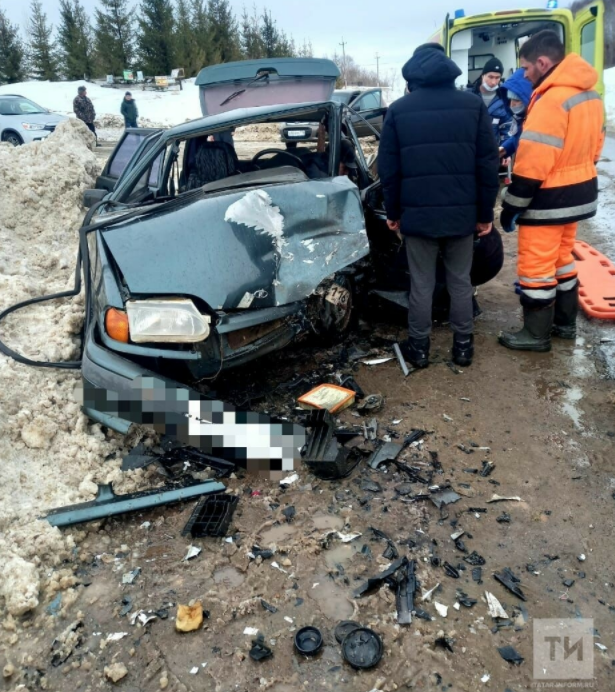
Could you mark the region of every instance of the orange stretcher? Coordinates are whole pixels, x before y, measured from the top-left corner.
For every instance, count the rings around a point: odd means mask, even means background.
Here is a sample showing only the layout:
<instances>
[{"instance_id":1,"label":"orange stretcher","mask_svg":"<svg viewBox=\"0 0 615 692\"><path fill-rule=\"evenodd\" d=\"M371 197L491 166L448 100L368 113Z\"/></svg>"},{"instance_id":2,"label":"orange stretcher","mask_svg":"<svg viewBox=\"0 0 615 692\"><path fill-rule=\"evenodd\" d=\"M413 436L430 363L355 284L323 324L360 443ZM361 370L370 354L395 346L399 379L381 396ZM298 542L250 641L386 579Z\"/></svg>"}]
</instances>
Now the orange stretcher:
<instances>
[{"instance_id":1,"label":"orange stretcher","mask_svg":"<svg viewBox=\"0 0 615 692\"><path fill-rule=\"evenodd\" d=\"M607 258L584 241L576 241L573 252L577 265L579 284L579 302L581 307L588 316L600 319L615 319L615 265Z\"/></svg>"}]
</instances>

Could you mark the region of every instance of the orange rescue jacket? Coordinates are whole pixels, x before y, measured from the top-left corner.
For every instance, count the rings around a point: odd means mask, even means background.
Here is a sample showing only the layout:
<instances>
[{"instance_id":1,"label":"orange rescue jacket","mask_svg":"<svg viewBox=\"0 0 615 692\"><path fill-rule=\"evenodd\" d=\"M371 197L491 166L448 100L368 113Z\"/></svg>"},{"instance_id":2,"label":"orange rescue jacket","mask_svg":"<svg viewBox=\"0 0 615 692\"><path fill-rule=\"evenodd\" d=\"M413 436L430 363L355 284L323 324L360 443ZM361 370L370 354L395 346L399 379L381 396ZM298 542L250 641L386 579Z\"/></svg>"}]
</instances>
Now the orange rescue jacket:
<instances>
[{"instance_id":1,"label":"orange rescue jacket","mask_svg":"<svg viewBox=\"0 0 615 692\"><path fill-rule=\"evenodd\" d=\"M599 94L593 90L598 80L597 71L578 55L571 53L554 69L534 91L517 154L511 183L504 198L503 206L521 215L518 224L538 226L565 224L595 216L598 193L596 164L604 142L604 108Z\"/></svg>"}]
</instances>

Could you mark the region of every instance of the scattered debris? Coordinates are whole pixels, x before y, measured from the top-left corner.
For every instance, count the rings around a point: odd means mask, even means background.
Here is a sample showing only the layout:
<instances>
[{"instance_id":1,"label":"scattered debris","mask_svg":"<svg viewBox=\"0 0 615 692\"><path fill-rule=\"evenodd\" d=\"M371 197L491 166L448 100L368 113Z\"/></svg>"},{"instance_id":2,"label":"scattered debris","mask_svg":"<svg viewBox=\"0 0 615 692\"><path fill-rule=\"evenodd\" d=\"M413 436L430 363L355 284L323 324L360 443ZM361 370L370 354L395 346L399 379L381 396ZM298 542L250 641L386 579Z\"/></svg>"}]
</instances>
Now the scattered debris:
<instances>
[{"instance_id":1,"label":"scattered debris","mask_svg":"<svg viewBox=\"0 0 615 692\"><path fill-rule=\"evenodd\" d=\"M305 394L297 400L300 408L305 409L323 409L333 413L338 413L351 406L355 403L356 391L331 384L321 384Z\"/></svg>"},{"instance_id":2,"label":"scattered debris","mask_svg":"<svg viewBox=\"0 0 615 692\"><path fill-rule=\"evenodd\" d=\"M201 602L197 602L193 605L177 605L176 629L180 632L189 632L197 630L200 628L203 622L203 608Z\"/></svg>"},{"instance_id":3,"label":"scattered debris","mask_svg":"<svg viewBox=\"0 0 615 692\"><path fill-rule=\"evenodd\" d=\"M378 423L377 419L373 418L368 421L363 423L364 436L366 440L374 441L377 439Z\"/></svg>"},{"instance_id":4,"label":"scattered debris","mask_svg":"<svg viewBox=\"0 0 615 692\"><path fill-rule=\"evenodd\" d=\"M595 646L603 653L607 651L607 647L604 645L600 643L595 643Z\"/></svg>"},{"instance_id":5,"label":"scattered debris","mask_svg":"<svg viewBox=\"0 0 615 692\"><path fill-rule=\"evenodd\" d=\"M511 521L511 517L508 513L504 512L503 513L495 519L499 523L510 523Z\"/></svg>"},{"instance_id":6,"label":"scattered debris","mask_svg":"<svg viewBox=\"0 0 615 692\"><path fill-rule=\"evenodd\" d=\"M384 648L381 638L372 629L360 627L349 632L342 642L342 654L344 659L353 667L357 669L367 669L375 667L382 658Z\"/></svg>"},{"instance_id":7,"label":"scattered debris","mask_svg":"<svg viewBox=\"0 0 615 692\"><path fill-rule=\"evenodd\" d=\"M430 499L435 506L439 509L446 505L455 503L461 499L460 495L450 488L430 494Z\"/></svg>"},{"instance_id":8,"label":"scattered debris","mask_svg":"<svg viewBox=\"0 0 615 692\"><path fill-rule=\"evenodd\" d=\"M472 566L482 566L486 563L485 559L481 556L475 551L474 551L462 559L466 562Z\"/></svg>"},{"instance_id":9,"label":"scattered debris","mask_svg":"<svg viewBox=\"0 0 615 692\"><path fill-rule=\"evenodd\" d=\"M323 638L321 633L316 627L310 626L302 628L296 633L294 643L298 652L306 656L314 656L319 652L323 644Z\"/></svg>"},{"instance_id":10,"label":"scattered debris","mask_svg":"<svg viewBox=\"0 0 615 692\"><path fill-rule=\"evenodd\" d=\"M523 601L526 601L526 597L521 589L518 585L520 583L520 579L513 574L510 568L504 568L501 573L495 572L493 576L499 582L512 593Z\"/></svg>"},{"instance_id":11,"label":"scattered debris","mask_svg":"<svg viewBox=\"0 0 615 692\"><path fill-rule=\"evenodd\" d=\"M477 602L477 600L469 597L464 591L458 590L457 593L458 603L462 605L467 608L473 607Z\"/></svg>"},{"instance_id":12,"label":"scattered debris","mask_svg":"<svg viewBox=\"0 0 615 692\"><path fill-rule=\"evenodd\" d=\"M520 497L516 496L508 497L500 496L496 494L494 494L490 499L485 502L490 503L505 501L510 501L523 502L523 501Z\"/></svg>"},{"instance_id":13,"label":"scattered debris","mask_svg":"<svg viewBox=\"0 0 615 692\"><path fill-rule=\"evenodd\" d=\"M113 633L108 635L106 639L106 641L110 642L119 641L125 637L128 636L128 632L119 632L117 633Z\"/></svg>"},{"instance_id":14,"label":"scattered debris","mask_svg":"<svg viewBox=\"0 0 615 692\"><path fill-rule=\"evenodd\" d=\"M364 479L360 485L360 490L369 492L376 493L382 492L383 488L379 483L366 479Z\"/></svg>"},{"instance_id":15,"label":"scattered debris","mask_svg":"<svg viewBox=\"0 0 615 692\"><path fill-rule=\"evenodd\" d=\"M133 584L141 572L141 568L137 568L129 572L123 574L122 579L122 583L130 585Z\"/></svg>"},{"instance_id":16,"label":"scattered debris","mask_svg":"<svg viewBox=\"0 0 615 692\"><path fill-rule=\"evenodd\" d=\"M498 651L503 659L508 662L514 665L521 665L525 659L511 646L506 646L504 647L499 647Z\"/></svg>"},{"instance_id":17,"label":"scattered debris","mask_svg":"<svg viewBox=\"0 0 615 692\"><path fill-rule=\"evenodd\" d=\"M393 540L385 533L373 527L370 527L370 530L373 534L375 538L386 541L387 543L387 548L383 554L383 557L390 560L394 560L399 557L399 553L395 545Z\"/></svg>"},{"instance_id":18,"label":"scattered debris","mask_svg":"<svg viewBox=\"0 0 615 692\"><path fill-rule=\"evenodd\" d=\"M443 564L443 567L447 576L448 576L455 579L459 579L460 577L459 571L449 563L445 561Z\"/></svg>"},{"instance_id":19,"label":"scattered debris","mask_svg":"<svg viewBox=\"0 0 615 692\"><path fill-rule=\"evenodd\" d=\"M339 532L335 532L338 538L344 543L349 543L362 536L362 534L360 533L354 533L350 534Z\"/></svg>"},{"instance_id":20,"label":"scattered debris","mask_svg":"<svg viewBox=\"0 0 615 692\"><path fill-rule=\"evenodd\" d=\"M121 604L122 602L122 607L120 611L120 616L123 617L127 615L132 609L133 605L133 600L131 596L125 595L122 599Z\"/></svg>"},{"instance_id":21,"label":"scattered debris","mask_svg":"<svg viewBox=\"0 0 615 692\"><path fill-rule=\"evenodd\" d=\"M445 422L453 422L453 419L449 416L446 414L442 414L442 417Z\"/></svg>"},{"instance_id":22,"label":"scattered debris","mask_svg":"<svg viewBox=\"0 0 615 692\"><path fill-rule=\"evenodd\" d=\"M483 461L481 470L479 475L483 477L487 477L492 473L495 468L495 464L493 462L487 461Z\"/></svg>"},{"instance_id":23,"label":"scattered debris","mask_svg":"<svg viewBox=\"0 0 615 692\"><path fill-rule=\"evenodd\" d=\"M304 449L302 453L305 464L315 475L324 480L333 480L346 477L353 471L361 459L361 454L357 450L340 445L335 435L335 426L333 418L327 410L319 410L311 413L306 425L311 431Z\"/></svg>"},{"instance_id":24,"label":"scattered debris","mask_svg":"<svg viewBox=\"0 0 615 692\"><path fill-rule=\"evenodd\" d=\"M398 624L411 624L412 620L412 613L414 610L414 596L418 586L416 576L416 564L415 560L409 561L406 557L400 569L396 572L394 576L396 583L396 598L397 618Z\"/></svg>"},{"instance_id":25,"label":"scattered debris","mask_svg":"<svg viewBox=\"0 0 615 692\"><path fill-rule=\"evenodd\" d=\"M133 613L130 618L130 623L134 626L138 620L141 625L144 626L158 617L158 614L152 611L148 611L140 610L140 611Z\"/></svg>"},{"instance_id":26,"label":"scattered debris","mask_svg":"<svg viewBox=\"0 0 615 692\"><path fill-rule=\"evenodd\" d=\"M258 634L252 642L252 647L250 650L249 655L251 659L258 662L273 657L273 650L265 644L264 636L262 634Z\"/></svg>"},{"instance_id":27,"label":"scattered debris","mask_svg":"<svg viewBox=\"0 0 615 692\"><path fill-rule=\"evenodd\" d=\"M563 581L563 585L567 588L569 588L573 586L575 584L575 580L573 579L567 579Z\"/></svg>"},{"instance_id":28,"label":"scattered debris","mask_svg":"<svg viewBox=\"0 0 615 692\"><path fill-rule=\"evenodd\" d=\"M577 557L578 561L583 562L587 559L586 558L585 554L581 554Z\"/></svg>"},{"instance_id":29,"label":"scattered debris","mask_svg":"<svg viewBox=\"0 0 615 692\"><path fill-rule=\"evenodd\" d=\"M124 664L120 662L115 662L107 666L104 667L104 673L105 677L114 683L116 683L123 679L128 674L128 670Z\"/></svg>"},{"instance_id":30,"label":"scattered debris","mask_svg":"<svg viewBox=\"0 0 615 692\"><path fill-rule=\"evenodd\" d=\"M299 480L299 476L296 472L279 481L279 483L281 487L288 487L293 484L297 482Z\"/></svg>"},{"instance_id":31,"label":"scattered debris","mask_svg":"<svg viewBox=\"0 0 615 692\"><path fill-rule=\"evenodd\" d=\"M353 595L354 598L359 598L372 591L380 587L382 583L394 574L402 565L407 558L403 556L394 562L385 570L375 576L370 578L361 586L354 590Z\"/></svg>"},{"instance_id":32,"label":"scattered debris","mask_svg":"<svg viewBox=\"0 0 615 692\"><path fill-rule=\"evenodd\" d=\"M281 567L280 566L277 562L276 563L275 561L271 563L271 567L285 574L288 574L288 572Z\"/></svg>"},{"instance_id":33,"label":"scattered debris","mask_svg":"<svg viewBox=\"0 0 615 692\"><path fill-rule=\"evenodd\" d=\"M264 560L269 559L274 556L274 551L269 549L261 549L258 545L254 545L248 555L251 559L255 559L259 557Z\"/></svg>"},{"instance_id":34,"label":"scattered debris","mask_svg":"<svg viewBox=\"0 0 615 692\"><path fill-rule=\"evenodd\" d=\"M382 409L384 402L384 397L380 394L371 394L362 400L357 406L357 410L364 414L368 412L374 413Z\"/></svg>"},{"instance_id":35,"label":"scattered debris","mask_svg":"<svg viewBox=\"0 0 615 692\"><path fill-rule=\"evenodd\" d=\"M426 592L423 592L421 599L422 602L430 602L431 600L432 595L440 588L440 583L437 583L435 587Z\"/></svg>"},{"instance_id":36,"label":"scattered debris","mask_svg":"<svg viewBox=\"0 0 615 692\"><path fill-rule=\"evenodd\" d=\"M472 569L472 577L473 581L479 584L483 583L482 582L482 568L480 567L476 567Z\"/></svg>"},{"instance_id":37,"label":"scattered debris","mask_svg":"<svg viewBox=\"0 0 615 692\"><path fill-rule=\"evenodd\" d=\"M481 682L486 684L491 678L492 677L488 674L484 674L481 679Z\"/></svg>"},{"instance_id":38,"label":"scattered debris","mask_svg":"<svg viewBox=\"0 0 615 692\"><path fill-rule=\"evenodd\" d=\"M202 549L198 547L194 546L189 546L188 550L184 558L183 557L183 561L189 561L189 560L194 558L199 555L202 551Z\"/></svg>"},{"instance_id":39,"label":"scattered debris","mask_svg":"<svg viewBox=\"0 0 615 692\"><path fill-rule=\"evenodd\" d=\"M258 628L249 627L245 627L243 634L249 636L254 636L254 637L258 636L259 632Z\"/></svg>"},{"instance_id":40,"label":"scattered debris","mask_svg":"<svg viewBox=\"0 0 615 692\"><path fill-rule=\"evenodd\" d=\"M491 593L486 591L485 594L487 601L490 616L495 619L508 619L508 615L497 598Z\"/></svg>"},{"instance_id":41,"label":"scattered debris","mask_svg":"<svg viewBox=\"0 0 615 692\"><path fill-rule=\"evenodd\" d=\"M226 535L234 512L238 503L238 496L227 494L201 498L195 507L188 521L182 531L182 536L190 535L194 538L198 538L208 536L221 537Z\"/></svg>"},{"instance_id":42,"label":"scattered debris","mask_svg":"<svg viewBox=\"0 0 615 692\"><path fill-rule=\"evenodd\" d=\"M63 663L71 656L75 649L80 647L83 642L83 632L84 624L82 620L77 620L70 624L52 643L51 649L52 653L51 663L53 667L57 667Z\"/></svg>"},{"instance_id":43,"label":"scattered debris","mask_svg":"<svg viewBox=\"0 0 615 692\"><path fill-rule=\"evenodd\" d=\"M453 644L454 646L455 641L453 638L442 635L438 636L434 642L434 645L437 647L443 648L447 650L452 653L454 653Z\"/></svg>"},{"instance_id":44,"label":"scattered debris","mask_svg":"<svg viewBox=\"0 0 615 692\"><path fill-rule=\"evenodd\" d=\"M409 369L401 351L401 349L398 343L393 344L393 349L397 358L404 376L407 377L410 373L410 369Z\"/></svg>"},{"instance_id":45,"label":"scattered debris","mask_svg":"<svg viewBox=\"0 0 615 692\"><path fill-rule=\"evenodd\" d=\"M438 603L440 602L434 601L434 605L438 613L441 617L446 618L448 613L448 606Z\"/></svg>"},{"instance_id":46,"label":"scattered debris","mask_svg":"<svg viewBox=\"0 0 615 692\"><path fill-rule=\"evenodd\" d=\"M391 441L385 443L376 450L368 463L372 469L377 469L379 465L387 461L394 461L403 450L403 445Z\"/></svg>"},{"instance_id":47,"label":"scattered debris","mask_svg":"<svg viewBox=\"0 0 615 692\"><path fill-rule=\"evenodd\" d=\"M345 637L351 632L362 627L359 623L352 621L341 621L336 627L334 633L337 642L341 644Z\"/></svg>"},{"instance_id":48,"label":"scattered debris","mask_svg":"<svg viewBox=\"0 0 615 692\"><path fill-rule=\"evenodd\" d=\"M225 491L225 486L221 483L214 480L208 480L178 488L167 489L163 488L122 495L115 495L111 484L98 485L97 497L91 501L50 510L45 518L52 526L63 527L96 520L112 516L187 500L206 494L210 494Z\"/></svg>"},{"instance_id":49,"label":"scattered debris","mask_svg":"<svg viewBox=\"0 0 615 692\"><path fill-rule=\"evenodd\" d=\"M273 614L277 613L278 609L274 606L268 603L263 599L260 600L260 601L262 608ZM245 630L244 633L245 635Z\"/></svg>"},{"instance_id":50,"label":"scattered debris","mask_svg":"<svg viewBox=\"0 0 615 692\"><path fill-rule=\"evenodd\" d=\"M369 366L374 366L386 363L395 359L392 357L385 357L383 358L373 359L361 361L361 364L362 363Z\"/></svg>"},{"instance_id":51,"label":"scattered debris","mask_svg":"<svg viewBox=\"0 0 615 692\"><path fill-rule=\"evenodd\" d=\"M282 510L282 513L286 519L287 524L288 523L292 523L293 520L296 514L296 510L294 506L288 506Z\"/></svg>"}]
</instances>

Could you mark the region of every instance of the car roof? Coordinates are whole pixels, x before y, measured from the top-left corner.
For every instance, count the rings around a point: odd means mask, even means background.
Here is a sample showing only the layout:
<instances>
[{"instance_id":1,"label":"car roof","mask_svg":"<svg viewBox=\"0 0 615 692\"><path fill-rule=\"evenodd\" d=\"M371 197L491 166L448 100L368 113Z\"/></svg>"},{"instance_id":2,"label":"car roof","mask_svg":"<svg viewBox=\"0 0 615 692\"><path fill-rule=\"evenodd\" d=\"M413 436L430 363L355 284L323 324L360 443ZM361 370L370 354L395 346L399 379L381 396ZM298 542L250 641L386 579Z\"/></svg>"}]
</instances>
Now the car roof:
<instances>
[{"instance_id":1,"label":"car roof","mask_svg":"<svg viewBox=\"0 0 615 692\"><path fill-rule=\"evenodd\" d=\"M23 96L16 94L10 94L0 93L0 98L10 97L21 98L27 98Z\"/></svg>"}]
</instances>

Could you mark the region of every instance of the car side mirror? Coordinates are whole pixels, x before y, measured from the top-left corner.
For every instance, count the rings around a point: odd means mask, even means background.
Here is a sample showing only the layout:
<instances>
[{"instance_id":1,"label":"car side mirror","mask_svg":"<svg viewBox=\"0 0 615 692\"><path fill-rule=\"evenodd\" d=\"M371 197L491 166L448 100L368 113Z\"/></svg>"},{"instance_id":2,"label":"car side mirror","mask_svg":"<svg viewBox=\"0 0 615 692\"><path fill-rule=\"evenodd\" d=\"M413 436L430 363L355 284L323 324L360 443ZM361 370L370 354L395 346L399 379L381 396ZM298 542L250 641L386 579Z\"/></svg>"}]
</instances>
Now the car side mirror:
<instances>
[{"instance_id":1,"label":"car side mirror","mask_svg":"<svg viewBox=\"0 0 615 692\"><path fill-rule=\"evenodd\" d=\"M104 189L86 189L83 194L83 204L85 208L90 208L100 201L101 201L110 193Z\"/></svg>"}]
</instances>

